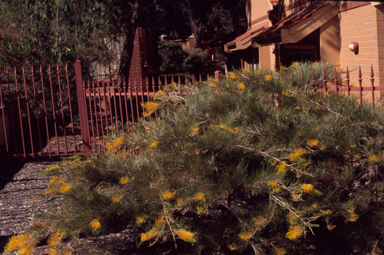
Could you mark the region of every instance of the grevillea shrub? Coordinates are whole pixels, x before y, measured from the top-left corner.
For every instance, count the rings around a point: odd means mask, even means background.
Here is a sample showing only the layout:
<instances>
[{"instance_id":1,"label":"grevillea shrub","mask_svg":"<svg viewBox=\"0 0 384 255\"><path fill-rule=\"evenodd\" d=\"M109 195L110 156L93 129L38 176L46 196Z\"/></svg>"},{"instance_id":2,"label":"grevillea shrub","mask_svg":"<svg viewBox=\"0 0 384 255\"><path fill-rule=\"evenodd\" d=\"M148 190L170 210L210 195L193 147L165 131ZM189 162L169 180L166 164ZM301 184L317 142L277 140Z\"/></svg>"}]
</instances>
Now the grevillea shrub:
<instances>
[{"instance_id":1,"label":"grevillea shrub","mask_svg":"<svg viewBox=\"0 0 384 255\"><path fill-rule=\"evenodd\" d=\"M226 254L379 254L383 248L384 211L383 146L384 108L379 105L374 109L368 104L359 105L355 98L333 93L318 93L313 90L322 84L323 67L330 81L333 77L333 69L329 64L297 64L276 73L264 70L242 70L231 73L219 81L211 81L206 86L168 87L153 96L153 102L146 111L141 124L131 130L130 134L109 141L107 154L82 160L78 157L63 161L61 165L45 171L51 176L51 182L44 193L58 199L56 208L37 217L25 234L10 239L5 251L18 250L27 254L39 242L46 240L53 251L69 252L70 243L62 244L81 236L102 235L135 227L137 244L143 247L168 243L176 250L183 246L183 251L211 254L214 250ZM316 76L312 83L312 67ZM301 79L301 67L304 72L304 80ZM291 71L296 77L292 82ZM157 119L152 113L157 110ZM188 92L187 96L178 92Z\"/></svg>"}]
</instances>

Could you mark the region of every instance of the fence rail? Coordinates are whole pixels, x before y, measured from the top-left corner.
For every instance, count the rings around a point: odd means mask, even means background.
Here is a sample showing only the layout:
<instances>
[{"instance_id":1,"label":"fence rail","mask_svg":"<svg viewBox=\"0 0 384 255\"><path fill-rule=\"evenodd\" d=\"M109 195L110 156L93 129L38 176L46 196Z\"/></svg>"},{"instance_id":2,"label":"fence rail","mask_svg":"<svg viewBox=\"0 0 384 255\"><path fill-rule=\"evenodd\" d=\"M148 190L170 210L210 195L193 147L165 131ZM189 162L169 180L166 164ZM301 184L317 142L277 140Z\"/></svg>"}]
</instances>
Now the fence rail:
<instances>
[{"instance_id":1,"label":"fence rail","mask_svg":"<svg viewBox=\"0 0 384 255\"><path fill-rule=\"evenodd\" d=\"M67 65L57 64L53 67L33 69L33 67L0 71L0 156L8 155L28 157L45 156L65 156L81 152L87 155L94 154L103 154L105 150L107 137L112 137L127 133L136 128L142 128L142 118L145 113L144 105L152 100L153 94L167 86L203 86L210 79L209 75L186 76L186 75L150 77L140 80L121 81L115 77L87 77L83 78L80 60L71 71ZM316 80L312 71L312 78L307 77L306 82L318 86L315 91L325 93L332 92L358 95L358 100L362 103L364 98L371 100L374 108L379 91L384 91L384 86L376 86L372 66L369 78L370 86L363 87L361 69L358 70L358 87L351 86L349 68L342 79L335 69L331 87L327 74L323 70L323 77ZM294 77L292 72L291 79L300 85L300 77ZM178 90L178 94L187 95L186 91ZM304 83L304 75L301 71L301 83ZM149 114L149 118L158 117L156 111L153 116ZM215 72L215 78L219 79L219 72ZM70 77L73 71L76 77Z\"/></svg>"}]
</instances>

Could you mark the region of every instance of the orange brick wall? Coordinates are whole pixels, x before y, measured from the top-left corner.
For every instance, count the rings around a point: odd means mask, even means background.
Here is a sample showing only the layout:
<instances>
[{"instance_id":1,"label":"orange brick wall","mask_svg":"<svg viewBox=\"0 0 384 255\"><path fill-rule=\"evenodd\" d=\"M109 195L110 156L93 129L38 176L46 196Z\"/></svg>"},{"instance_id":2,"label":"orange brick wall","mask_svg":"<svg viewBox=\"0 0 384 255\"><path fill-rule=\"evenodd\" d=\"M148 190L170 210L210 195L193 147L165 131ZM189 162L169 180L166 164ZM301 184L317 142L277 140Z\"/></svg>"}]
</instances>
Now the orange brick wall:
<instances>
[{"instance_id":1,"label":"orange brick wall","mask_svg":"<svg viewBox=\"0 0 384 255\"><path fill-rule=\"evenodd\" d=\"M384 84L382 78L383 78L382 73L384 69L384 9L383 5L375 6L371 4L342 12L339 14L341 47L340 54L340 60L341 68L345 69L348 65L349 70L356 69L361 66L363 81L363 86L370 86L370 82L369 77L372 64L374 71L375 84L378 86ZM348 45L352 42L358 42L359 46L359 53L356 55L348 49ZM358 71L356 70L351 73L351 83L358 85ZM380 96L378 92L376 96Z\"/></svg>"}]
</instances>

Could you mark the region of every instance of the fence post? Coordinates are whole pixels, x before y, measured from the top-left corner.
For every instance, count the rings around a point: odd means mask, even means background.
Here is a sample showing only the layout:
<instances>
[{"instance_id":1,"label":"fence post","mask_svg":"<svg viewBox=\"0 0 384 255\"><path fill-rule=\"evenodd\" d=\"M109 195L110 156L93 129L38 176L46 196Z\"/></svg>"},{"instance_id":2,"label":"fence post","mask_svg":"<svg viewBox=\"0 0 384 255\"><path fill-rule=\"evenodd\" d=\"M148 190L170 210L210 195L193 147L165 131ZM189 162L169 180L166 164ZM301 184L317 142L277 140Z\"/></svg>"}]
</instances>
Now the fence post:
<instances>
[{"instance_id":1,"label":"fence post","mask_svg":"<svg viewBox=\"0 0 384 255\"><path fill-rule=\"evenodd\" d=\"M219 70L218 70L214 72L215 80L219 81L220 79L220 75L221 71Z\"/></svg>"},{"instance_id":2,"label":"fence post","mask_svg":"<svg viewBox=\"0 0 384 255\"><path fill-rule=\"evenodd\" d=\"M82 70L81 61L77 60L75 63L76 89L77 87L77 98L79 110L80 127L83 145L83 150L86 156L89 157L90 151L90 140L88 122L85 96L83 88L83 83Z\"/></svg>"}]
</instances>

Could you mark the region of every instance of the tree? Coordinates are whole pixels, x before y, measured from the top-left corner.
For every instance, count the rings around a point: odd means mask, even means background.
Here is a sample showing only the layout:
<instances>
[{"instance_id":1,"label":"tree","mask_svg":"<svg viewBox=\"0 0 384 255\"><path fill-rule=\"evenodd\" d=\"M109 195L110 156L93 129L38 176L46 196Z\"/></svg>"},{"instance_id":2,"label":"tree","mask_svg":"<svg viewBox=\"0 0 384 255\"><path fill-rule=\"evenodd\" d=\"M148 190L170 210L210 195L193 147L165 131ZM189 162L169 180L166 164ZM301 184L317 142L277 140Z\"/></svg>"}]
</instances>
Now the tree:
<instances>
[{"instance_id":1,"label":"tree","mask_svg":"<svg viewBox=\"0 0 384 255\"><path fill-rule=\"evenodd\" d=\"M3 50L0 59L2 65L12 65L20 66L26 61L34 65L44 63L64 62L71 63L79 59L84 63L84 67L90 67L92 63L98 63L104 65L110 62L113 56L109 55L103 43L99 38L103 35L123 32L127 35L124 44L119 69L120 76L125 79L130 67L134 36L137 27L141 25L154 31L156 36L164 33L171 34L175 37L184 37L190 35L192 30L198 40L198 44L201 45L201 40L213 40L233 31L231 11L238 1L231 2L218 0L200 1L185 1L153 0L86 0L82 1L66 0L59 1L41 0L2 0L0 4L0 25L2 29L2 38L0 46Z\"/></svg>"}]
</instances>

